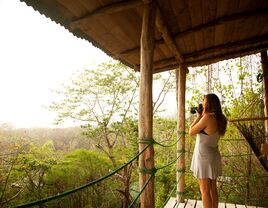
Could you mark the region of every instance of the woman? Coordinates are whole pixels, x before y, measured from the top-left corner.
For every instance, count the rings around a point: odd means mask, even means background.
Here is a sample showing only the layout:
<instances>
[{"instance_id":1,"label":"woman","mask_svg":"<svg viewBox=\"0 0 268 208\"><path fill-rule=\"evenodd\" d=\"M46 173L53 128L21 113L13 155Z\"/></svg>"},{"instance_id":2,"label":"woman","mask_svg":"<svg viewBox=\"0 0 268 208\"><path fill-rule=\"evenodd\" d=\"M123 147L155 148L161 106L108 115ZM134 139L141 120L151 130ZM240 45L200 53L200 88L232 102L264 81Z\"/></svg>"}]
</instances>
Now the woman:
<instances>
[{"instance_id":1,"label":"woman","mask_svg":"<svg viewBox=\"0 0 268 208\"><path fill-rule=\"evenodd\" d=\"M218 97L214 94L208 94L204 96L202 107L203 105L203 110L202 114L197 113L198 116L191 126L189 131L189 135L192 136L197 135L197 137L191 165L191 170L198 181L201 193L203 208L218 208L218 196L216 182L217 177L221 174L221 156L218 149L218 144L219 138L225 134L227 124L227 120L222 111L220 102Z\"/></svg>"}]
</instances>

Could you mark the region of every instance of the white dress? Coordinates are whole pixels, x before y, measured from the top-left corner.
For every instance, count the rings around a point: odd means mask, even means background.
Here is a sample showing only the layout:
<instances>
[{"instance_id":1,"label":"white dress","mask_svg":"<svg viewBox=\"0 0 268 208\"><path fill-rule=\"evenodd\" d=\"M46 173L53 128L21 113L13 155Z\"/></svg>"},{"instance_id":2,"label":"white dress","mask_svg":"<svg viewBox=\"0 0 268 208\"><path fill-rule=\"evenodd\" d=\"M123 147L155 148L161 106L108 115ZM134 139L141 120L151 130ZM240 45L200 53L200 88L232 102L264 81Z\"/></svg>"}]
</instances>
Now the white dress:
<instances>
[{"instance_id":1,"label":"white dress","mask_svg":"<svg viewBox=\"0 0 268 208\"><path fill-rule=\"evenodd\" d=\"M218 132L215 133L211 135L207 135L202 133L197 134L197 136L194 150L192 160L191 166L190 170L193 171L193 174L196 178L201 179L209 178L211 179L215 179L220 175L222 170L221 167L221 157L220 153L218 149L218 143L220 136Z\"/></svg>"}]
</instances>

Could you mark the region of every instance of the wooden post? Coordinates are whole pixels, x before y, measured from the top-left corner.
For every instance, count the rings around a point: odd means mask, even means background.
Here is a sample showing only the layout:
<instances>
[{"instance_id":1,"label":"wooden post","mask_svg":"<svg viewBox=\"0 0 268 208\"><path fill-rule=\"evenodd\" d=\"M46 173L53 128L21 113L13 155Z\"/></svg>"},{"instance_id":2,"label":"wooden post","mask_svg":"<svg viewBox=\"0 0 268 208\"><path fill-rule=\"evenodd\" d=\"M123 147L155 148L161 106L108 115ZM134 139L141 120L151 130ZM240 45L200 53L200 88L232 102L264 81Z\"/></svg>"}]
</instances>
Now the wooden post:
<instances>
[{"instance_id":1,"label":"wooden post","mask_svg":"<svg viewBox=\"0 0 268 208\"><path fill-rule=\"evenodd\" d=\"M153 127L153 116L152 93L153 60L154 46L154 38L155 16L155 11L153 3L144 5L143 17L141 37L141 53L140 61L141 59L140 76L140 86L139 119L139 139L145 140L149 140L153 138L152 125ZM141 208L155 208L154 182L154 176L148 184L143 192L140 197ZM145 169L143 168L154 170L154 149L152 144L139 158L139 164L140 170ZM147 173L141 171L139 175L139 181L140 189L143 187L147 180L151 175ZM148 144L139 143L139 151L142 151Z\"/></svg>"},{"instance_id":2,"label":"wooden post","mask_svg":"<svg viewBox=\"0 0 268 208\"><path fill-rule=\"evenodd\" d=\"M177 201L180 202L184 202L185 182L184 176L185 168L185 133L184 135L185 129L185 101L186 79L186 75L188 70L186 66L183 64L181 64L179 70L176 71L177 85L177 107L178 115L177 132L177 137L180 138L180 139L177 145L177 156L180 156L177 162L177 172L176 174L178 183L177 188Z\"/></svg>"},{"instance_id":3,"label":"wooden post","mask_svg":"<svg viewBox=\"0 0 268 208\"><path fill-rule=\"evenodd\" d=\"M268 115L268 64L267 55L267 51L261 51L261 59L263 75L263 87L264 105L264 114L266 118ZM265 120L265 135L268 136L268 120ZM267 142L267 138L266 136L266 140Z\"/></svg>"}]
</instances>

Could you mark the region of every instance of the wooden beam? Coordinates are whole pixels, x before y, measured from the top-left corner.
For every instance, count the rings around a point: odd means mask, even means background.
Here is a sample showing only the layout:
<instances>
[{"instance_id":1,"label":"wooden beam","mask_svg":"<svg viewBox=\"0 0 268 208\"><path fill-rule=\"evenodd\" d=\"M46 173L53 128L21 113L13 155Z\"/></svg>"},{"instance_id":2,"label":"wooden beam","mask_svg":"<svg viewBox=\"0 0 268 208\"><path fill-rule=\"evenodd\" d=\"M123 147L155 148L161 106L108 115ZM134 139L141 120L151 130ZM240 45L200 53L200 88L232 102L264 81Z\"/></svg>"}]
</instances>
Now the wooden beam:
<instances>
[{"instance_id":1,"label":"wooden beam","mask_svg":"<svg viewBox=\"0 0 268 208\"><path fill-rule=\"evenodd\" d=\"M122 51L116 54L116 57L126 57L132 54L135 54L139 52L140 50L140 46L136 46L138 47L127 49L129 50ZM155 45L157 45L157 41L155 41ZM163 41L162 42L163 44Z\"/></svg>"},{"instance_id":2,"label":"wooden beam","mask_svg":"<svg viewBox=\"0 0 268 208\"><path fill-rule=\"evenodd\" d=\"M154 72L154 74L163 72L172 70L176 69L180 67L180 64L176 64L176 65L169 66L171 65L160 67L162 68L154 68L153 74Z\"/></svg>"},{"instance_id":3,"label":"wooden beam","mask_svg":"<svg viewBox=\"0 0 268 208\"><path fill-rule=\"evenodd\" d=\"M154 62L153 65L153 73L157 73L161 72L175 69L179 68L180 64L178 62L175 58L176 57L172 57L172 58L162 60ZM136 71L140 71L140 65L136 65L136 68L133 69Z\"/></svg>"},{"instance_id":4,"label":"wooden beam","mask_svg":"<svg viewBox=\"0 0 268 208\"><path fill-rule=\"evenodd\" d=\"M264 49L268 50L268 44L266 44L266 45L258 47L255 47L250 50L246 49L240 50L241 51L236 51L231 53L225 54L218 56L214 56L211 58L207 58L190 62L186 62L184 63L188 66L196 67L194 66L200 66L207 65L218 62L219 61L226 60L232 58L242 57L243 56L252 54L257 53ZM179 67L179 64L178 64L176 59L174 57L172 58L164 59L160 61L154 63L154 69L153 73L157 73L167 71L172 70ZM139 68L140 67L136 68L139 69Z\"/></svg>"},{"instance_id":5,"label":"wooden beam","mask_svg":"<svg viewBox=\"0 0 268 208\"><path fill-rule=\"evenodd\" d=\"M154 44L155 13L154 3L150 4L145 4L144 6L142 26L141 39L141 44L140 59L141 63L140 72L140 86L139 119L139 138L145 140L149 140L153 138L153 120L153 109L152 92L153 66ZM152 178L149 182L144 190L140 196L141 208L154 208L155 204L154 175L149 174L145 172L139 172L139 181L140 189L144 186L147 180L152 176ZM140 155L139 160L139 166L140 170L145 169L154 171L154 148L152 144L150 147L146 149L144 153ZM139 143L139 151L141 152L148 144Z\"/></svg>"},{"instance_id":6,"label":"wooden beam","mask_svg":"<svg viewBox=\"0 0 268 208\"><path fill-rule=\"evenodd\" d=\"M122 11L133 8L143 5L143 2L140 0L130 0L128 1L124 1L117 3L110 4L104 7L99 8L88 14L80 18L75 20L70 23L70 29L73 30L74 30L81 27L83 25L87 24L88 21L92 18L98 16L116 13Z\"/></svg>"},{"instance_id":7,"label":"wooden beam","mask_svg":"<svg viewBox=\"0 0 268 208\"><path fill-rule=\"evenodd\" d=\"M214 27L218 25L224 24L241 19L246 18L252 17L253 16L257 16L262 15L260 16L267 15L268 15L268 10L266 7L265 9L261 9L250 11L234 14L227 16L221 17L210 22L204 24L198 25L194 27L176 34L174 36L175 39L180 38L182 38L194 32L198 32L202 30L205 30L209 28Z\"/></svg>"},{"instance_id":8,"label":"wooden beam","mask_svg":"<svg viewBox=\"0 0 268 208\"><path fill-rule=\"evenodd\" d=\"M233 58L239 57L256 53L260 52L262 50L267 50L268 48L268 40L265 35L262 40L266 39L266 42L263 44L255 45L259 42L255 43L255 41L261 40L257 38L255 39L250 39L254 41L253 42L246 44L246 42L238 42L231 44L227 44L210 48L206 50L203 50L199 52L195 52L190 55L189 54L185 56L185 64L188 66L199 66L211 64L220 61L228 59ZM153 73L157 73L165 71L172 70L179 67L178 61L174 58L176 57L172 57L170 58L164 59L154 62L154 69ZM229 51L221 54L217 55L217 51L218 52L226 49L229 48ZM243 47L246 45L248 46L245 48L239 49L242 45ZM139 65L137 65L137 70L139 70ZM194 53L194 57L190 57L193 55ZM206 55L204 58L202 57Z\"/></svg>"},{"instance_id":9,"label":"wooden beam","mask_svg":"<svg viewBox=\"0 0 268 208\"><path fill-rule=\"evenodd\" d=\"M253 47L259 44L260 43L268 42L268 33L263 35L239 41L229 43L216 46L205 49L188 54L186 54L184 55L186 63L187 62L192 62L190 61L195 60L202 59L208 57L212 57L215 53L217 56L217 54L221 55L219 53L225 54L227 52L239 50L244 48L248 48Z\"/></svg>"},{"instance_id":10,"label":"wooden beam","mask_svg":"<svg viewBox=\"0 0 268 208\"><path fill-rule=\"evenodd\" d=\"M160 61L154 62L154 71L153 71L154 73L157 72L163 68L170 67L170 70L174 69L179 67L179 63L178 63L177 59L174 58L176 57L173 57L169 59L165 59Z\"/></svg>"},{"instance_id":11,"label":"wooden beam","mask_svg":"<svg viewBox=\"0 0 268 208\"><path fill-rule=\"evenodd\" d=\"M259 45L241 49L229 52L223 53L225 54L217 55L201 59L197 59L193 61L185 62L187 65L193 67L206 65L229 59L234 58L240 57L253 54L256 53L258 53L263 50L268 50L268 42L264 44L259 44Z\"/></svg>"},{"instance_id":12,"label":"wooden beam","mask_svg":"<svg viewBox=\"0 0 268 208\"><path fill-rule=\"evenodd\" d=\"M228 118L228 122L232 122L230 123L234 122L247 121L262 120L268 120L268 117L252 117L250 118L245 118L231 119L229 120Z\"/></svg>"},{"instance_id":13,"label":"wooden beam","mask_svg":"<svg viewBox=\"0 0 268 208\"><path fill-rule=\"evenodd\" d=\"M183 63L184 61L184 59L177 46L175 42L171 37L170 35L167 27L162 16L160 9L157 6L156 15L156 26L161 33L162 33L162 37L164 40L166 44L171 51L175 56L179 63Z\"/></svg>"},{"instance_id":14,"label":"wooden beam","mask_svg":"<svg viewBox=\"0 0 268 208\"><path fill-rule=\"evenodd\" d=\"M184 56L185 58L185 63L189 66L199 66L206 65L217 62L223 60L239 57L255 53L257 53L268 48L268 34L264 34L264 35L257 37L251 38L244 40L217 46L206 49L188 54Z\"/></svg>"},{"instance_id":15,"label":"wooden beam","mask_svg":"<svg viewBox=\"0 0 268 208\"><path fill-rule=\"evenodd\" d=\"M240 41L228 44L224 44L219 46L213 47L200 51L195 52L184 56L185 58L185 64L188 66L197 66L206 65L231 58L241 57L242 56L257 53L264 49L268 49L268 34L259 37L253 38L247 39L249 40ZM170 58L159 60L154 63L154 69L153 73L156 73L173 69L178 68L179 64L175 57L170 57ZM217 55L217 53L228 49L228 52ZM258 42L261 42L261 44L258 45ZM139 69L139 64L136 68ZM262 43L263 41L265 41L263 45ZM240 49L244 46L245 48Z\"/></svg>"},{"instance_id":16,"label":"wooden beam","mask_svg":"<svg viewBox=\"0 0 268 208\"><path fill-rule=\"evenodd\" d=\"M205 30L211 27L229 22L234 21L247 17L258 15L268 15L268 10L266 9L262 9L260 10L256 10L249 12L245 12L219 18L211 22L205 24L199 25L188 30L180 32L173 37L173 39L178 39L186 37L188 35L193 32L197 32L203 30ZM123 51L118 54L119 58L121 56L126 56L129 54L135 53L139 52L140 48L140 46L137 46L137 47ZM163 44L164 40L157 40L159 41L155 41L155 45L162 44Z\"/></svg>"},{"instance_id":17,"label":"wooden beam","mask_svg":"<svg viewBox=\"0 0 268 208\"><path fill-rule=\"evenodd\" d=\"M185 133L184 135L185 129L185 103L186 81L186 75L188 70L186 66L181 64L180 69L176 71L177 85L177 110L178 114L177 127L177 139L178 137L179 141L177 144L177 157L179 157L177 163L177 167L176 176L178 184L177 187L177 201L180 202L184 202L185 182L184 176L185 172Z\"/></svg>"}]
</instances>

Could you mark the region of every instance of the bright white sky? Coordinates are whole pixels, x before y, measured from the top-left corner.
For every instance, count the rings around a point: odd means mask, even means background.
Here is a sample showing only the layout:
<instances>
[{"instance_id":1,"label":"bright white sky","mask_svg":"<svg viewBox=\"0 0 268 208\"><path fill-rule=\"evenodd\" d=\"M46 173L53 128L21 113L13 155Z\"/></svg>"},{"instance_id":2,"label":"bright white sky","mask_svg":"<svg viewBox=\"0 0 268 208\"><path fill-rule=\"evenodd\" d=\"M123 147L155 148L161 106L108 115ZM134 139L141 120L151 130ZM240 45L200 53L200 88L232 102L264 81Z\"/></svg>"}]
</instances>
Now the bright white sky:
<instances>
[{"instance_id":1,"label":"bright white sky","mask_svg":"<svg viewBox=\"0 0 268 208\"><path fill-rule=\"evenodd\" d=\"M53 127L52 124L56 115L51 112L47 111L43 106L47 105L53 101L53 94L50 89L59 89L62 84L69 81L71 76L74 72L83 68L92 68L100 63L109 59L102 51L94 47L86 41L75 37L65 29L44 16L35 11L18 0L0 0L0 24L1 28L0 37L0 94L1 98L0 107L0 123L12 123L17 127L33 127L37 126L48 127Z\"/></svg>"}]
</instances>

